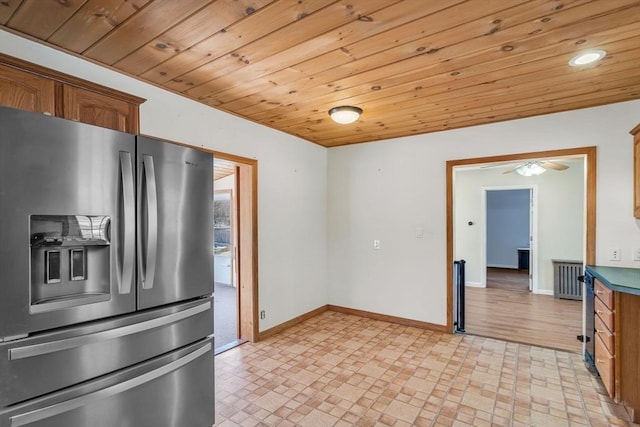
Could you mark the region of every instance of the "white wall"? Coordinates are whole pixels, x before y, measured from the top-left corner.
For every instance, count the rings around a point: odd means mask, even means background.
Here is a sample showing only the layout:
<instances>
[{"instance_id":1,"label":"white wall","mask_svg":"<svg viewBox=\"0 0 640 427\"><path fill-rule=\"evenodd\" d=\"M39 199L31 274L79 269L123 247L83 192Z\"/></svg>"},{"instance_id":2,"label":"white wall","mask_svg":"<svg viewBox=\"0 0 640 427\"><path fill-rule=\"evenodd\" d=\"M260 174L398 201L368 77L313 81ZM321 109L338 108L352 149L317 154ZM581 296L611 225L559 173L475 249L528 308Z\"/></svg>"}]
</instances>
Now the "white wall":
<instances>
[{"instance_id":1,"label":"white wall","mask_svg":"<svg viewBox=\"0 0 640 427\"><path fill-rule=\"evenodd\" d=\"M640 121L640 101L387 141L336 148L329 150L205 106L74 57L0 31L0 52L131 93L149 99L141 108L141 132L147 134L256 159L259 163L259 264L260 308L267 310L267 318L259 324L261 331L328 303L441 324L446 322L446 251L445 160L582 146L598 145L597 261L602 264L640 267L640 263L630 261L630 249L640 241L640 222L632 219L632 142L628 131ZM606 262L607 247L621 247L623 262ZM372 239L381 239L381 250L373 251ZM416 238L416 228L423 228L423 238Z\"/></svg>"},{"instance_id":2,"label":"white wall","mask_svg":"<svg viewBox=\"0 0 640 427\"><path fill-rule=\"evenodd\" d=\"M640 267L640 263L631 261L630 248L640 243L640 222L632 217L632 139L628 132L640 121L640 100L612 105L379 142L340 147L329 150L329 303L439 324L446 324L446 229L445 169L447 160L587 146L598 146L597 211L597 264ZM606 251L611 245L622 248L623 261L617 263L608 261ZM372 245L373 239L381 239L381 250L375 251ZM416 238L416 227L424 228L424 238Z\"/></svg>"},{"instance_id":3,"label":"white wall","mask_svg":"<svg viewBox=\"0 0 640 427\"><path fill-rule=\"evenodd\" d=\"M484 250L482 243L483 221L481 207L485 188L494 188L516 186L532 186L536 188L538 214L537 219L537 260L531 267L537 276L537 293L553 294L553 276L552 259L559 259L580 261L584 259L584 207L585 175L583 162L574 161L565 163L570 168L561 172L550 170L539 176L524 177L517 174L502 174L503 170L499 168L481 169L463 169L455 171L454 214L454 258L466 260L466 279L468 283L484 285L484 277L482 270L482 258ZM468 221L474 221L474 226L468 226Z\"/></svg>"},{"instance_id":4,"label":"white wall","mask_svg":"<svg viewBox=\"0 0 640 427\"><path fill-rule=\"evenodd\" d=\"M260 309L266 310L267 316L260 324L261 331L321 306L327 303L326 275L327 229L326 221L327 185L326 176L327 164L326 149L303 140L236 117L195 102L75 57L35 43L0 30L0 52L148 99L140 108L141 133L258 160L259 294Z\"/></svg>"}]
</instances>

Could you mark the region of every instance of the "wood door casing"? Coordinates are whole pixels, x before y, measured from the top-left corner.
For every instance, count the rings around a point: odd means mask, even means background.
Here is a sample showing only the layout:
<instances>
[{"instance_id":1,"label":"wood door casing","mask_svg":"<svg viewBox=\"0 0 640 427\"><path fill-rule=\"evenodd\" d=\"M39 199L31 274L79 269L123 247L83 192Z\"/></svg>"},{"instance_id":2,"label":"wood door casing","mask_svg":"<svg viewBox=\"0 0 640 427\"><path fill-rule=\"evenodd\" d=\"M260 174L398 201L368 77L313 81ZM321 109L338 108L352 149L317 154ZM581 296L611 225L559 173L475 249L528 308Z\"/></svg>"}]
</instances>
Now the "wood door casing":
<instances>
[{"instance_id":1,"label":"wood door casing","mask_svg":"<svg viewBox=\"0 0 640 427\"><path fill-rule=\"evenodd\" d=\"M70 85L64 85L63 90L63 117L69 119L130 133L137 133L138 129L137 108L133 109L130 103L88 90Z\"/></svg>"},{"instance_id":2,"label":"wood door casing","mask_svg":"<svg viewBox=\"0 0 640 427\"><path fill-rule=\"evenodd\" d=\"M0 104L14 108L35 112L46 113L51 115L55 115L55 82L50 79L14 68L0 65Z\"/></svg>"},{"instance_id":3,"label":"wood door casing","mask_svg":"<svg viewBox=\"0 0 640 427\"><path fill-rule=\"evenodd\" d=\"M633 168L634 204L634 217L640 219L640 123L630 133L634 136L633 145L633 152L634 164Z\"/></svg>"},{"instance_id":4,"label":"wood door casing","mask_svg":"<svg viewBox=\"0 0 640 427\"><path fill-rule=\"evenodd\" d=\"M448 331L453 331L453 280L454 240L453 214L454 192L454 168L460 166L498 162L527 160L531 159L583 155L585 160L586 173L585 180L585 264L590 265L595 264L596 256L596 206L597 148L594 146L552 150L547 151L518 153L497 156L452 160L446 161L446 208L447 216L446 233L447 237L446 252L447 263L446 267L447 275L447 322L446 327Z\"/></svg>"}]
</instances>

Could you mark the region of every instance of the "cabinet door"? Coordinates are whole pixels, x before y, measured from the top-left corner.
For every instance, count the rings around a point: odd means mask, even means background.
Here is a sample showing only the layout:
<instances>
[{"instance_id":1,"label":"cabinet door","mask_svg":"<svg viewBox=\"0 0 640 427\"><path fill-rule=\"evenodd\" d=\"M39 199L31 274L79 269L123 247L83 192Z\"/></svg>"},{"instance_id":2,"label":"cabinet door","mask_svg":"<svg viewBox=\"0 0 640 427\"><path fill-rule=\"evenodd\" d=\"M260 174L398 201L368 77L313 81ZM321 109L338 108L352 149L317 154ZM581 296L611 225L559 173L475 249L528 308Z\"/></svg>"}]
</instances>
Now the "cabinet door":
<instances>
[{"instance_id":1,"label":"cabinet door","mask_svg":"<svg viewBox=\"0 0 640 427\"><path fill-rule=\"evenodd\" d=\"M0 65L0 104L18 109L55 115L55 84L53 80L38 75L23 71L10 67Z\"/></svg>"},{"instance_id":2,"label":"cabinet door","mask_svg":"<svg viewBox=\"0 0 640 427\"><path fill-rule=\"evenodd\" d=\"M138 133L138 119L137 106L125 101L92 91L69 85L64 85L63 90L64 95L63 106L63 117L69 119L125 132L134 133Z\"/></svg>"}]
</instances>

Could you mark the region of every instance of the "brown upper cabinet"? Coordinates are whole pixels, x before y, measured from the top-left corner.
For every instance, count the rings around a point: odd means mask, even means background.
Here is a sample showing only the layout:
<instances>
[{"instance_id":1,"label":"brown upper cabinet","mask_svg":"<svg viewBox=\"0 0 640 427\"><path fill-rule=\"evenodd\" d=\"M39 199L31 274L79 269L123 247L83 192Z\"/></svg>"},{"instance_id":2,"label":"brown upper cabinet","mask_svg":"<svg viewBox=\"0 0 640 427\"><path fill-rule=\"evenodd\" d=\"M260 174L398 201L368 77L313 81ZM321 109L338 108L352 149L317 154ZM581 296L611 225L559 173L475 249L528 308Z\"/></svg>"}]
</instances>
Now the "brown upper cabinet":
<instances>
[{"instance_id":1,"label":"brown upper cabinet","mask_svg":"<svg viewBox=\"0 0 640 427\"><path fill-rule=\"evenodd\" d=\"M634 217L640 219L640 123L630 132L634 136L633 147L634 152L633 154L634 162L633 177L634 185Z\"/></svg>"},{"instance_id":2,"label":"brown upper cabinet","mask_svg":"<svg viewBox=\"0 0 640 427\"><path fill-rule=\"evenodd\" d=\"M0 54L0 104L19 109L43 113L125 132L137 134L139 130L139 106L145 99L134 96L24 61Z\"/></svg>"}]
</instances>

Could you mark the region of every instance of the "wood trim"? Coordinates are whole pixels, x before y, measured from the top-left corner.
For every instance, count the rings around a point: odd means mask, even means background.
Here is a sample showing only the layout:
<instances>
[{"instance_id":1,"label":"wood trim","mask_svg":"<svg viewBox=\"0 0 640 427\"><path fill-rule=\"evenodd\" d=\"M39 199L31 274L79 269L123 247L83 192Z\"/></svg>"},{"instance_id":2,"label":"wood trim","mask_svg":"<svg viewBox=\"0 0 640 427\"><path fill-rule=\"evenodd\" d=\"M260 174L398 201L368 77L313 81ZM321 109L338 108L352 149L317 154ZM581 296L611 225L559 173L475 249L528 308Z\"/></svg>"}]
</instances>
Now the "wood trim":
<instances>
[{"instance_id":1,"label":"wood trim","mask_svg":"<svg viewBox=\"0 0 640 427\"><path fill-rule=\"evenodd\" d=\"M596 147L584 147L584 154L586 157L586 165L587 169L586 182L585 207L586 211L586 241L585 254L586 256L585 265L594 265L596 261L596 189L597 185L596 181L597 175L597 156Z\"/></svg>"},{"instance_id":2,"label":"wood trim","mask_svg":"<svg viewBox=\"0 0 640 427\"><path fill-rule=\"evenodd\" d=\"M638 219L640 219L640 124L639 124L630 131L631 135L633 135L633 179L633 216Z\"/></svg>"},{"instance_id":3,"label":"wood trim","mask_svg":"<svg viewBox=\"0 0 640 427\"><path fill-rule=\"evenodd\" d=\"M85 80L32 63L0 53L0 64L51 79L60 83L78 87L95 92L107 95L113 98L130 103L138 105L144 103L146 99L123 92Z\"/></svg>"},{"instance_id":4,"label":"wood trim","mask_svg":"<svg viewBox=\"0 0 640 427\"><path fill-rule=\"evenodd\" d=\"M445 325L439 325L421 321L393 316L372 312L327 304L308 312L261 332L258 339L263 340L288 329L327 311L332 311L355 316L396 324L444 333L448 332Z\"/></svg>"},{"instance_id":5,"label":"wood trim","mask_svg":"<svg viewBox=\"0 0 640 427\"><path fill-rule=\"evenodd\" d=\"M316 316L330 309L328 305L324 305L304 314L297 316L292 319L261 332L259 335L259 340L263 340L288 329L299 324Z\"/></svg>"},{"instance_id":6,"label":"wood trim","mask_svg":"<svg viewBox=\"0 0 640 427\"><path fill-rule=\"evenodd\" d=\"M596 255L596 206L597 148L593 146L576 148L493 156L487 157L450 160L446 162L446 198L447 220L446 228L447 238L446 248L447 254L447 264L446 268L447 274L447 320L446 331L453 332L453 237L453 167L498 162L523 160L539 158L584 155L586 166L585 198L586 220L585 264L590 265L595 264Z\"/></svg>"},{"instance_id":7,"label":"wood trim","mask_svg":"<svg viewBox=\"0 0 640 427\"><path fill-rule=\"evenodd\" d=\"M210 153L216 158L236 163L237 168L236 195L239 203L238 216L238 254L237 263L240 294L240 338L253 342L258 342L262 338L259 329L258 246L258 160L212 150L200 148ZM249 268L245 268L247 258L249 262ZM248 287L243 286L248 282ZM248 236L245 230L249 230Z\"/></svg>"},{"instance_id":8,"label":"wood trim","mask_svg":"<svg viewBox=\"0 0 640 427\"><path fill-rule=\"evenodd\" d=\"M447 214L446 229L446 234L447 238L446 245L446 256L447 262L446 267L447 281L446 279L447 287L446 301L447 307L446 314L447 328L447 332L453 333L454 328L453 323L453 270L454 272L453 264L454 258L453 247L453 238L454 236L453 229L453 167L456 165L451 161L447 161L446 166L446 210Z\"/></svg>"},{"instance_id":9,"label":"wood trim","mask_svg":"<svg viewBox=\"0 0 640 427\"><path fill-rule=\"evenodd\" d=\"M217 158L232 162L245 164L254 166L257 166L258 162L256 159L244 157L236 155L218 151L205 149L207 151L213 154Z\"/></svg>"},{"instance_id":10,"label":"wood trim","mask_svg":"<svg viewBox=\"0 0 640 427\"><path fill-rule=\"evenodd\" d=\"M446 325L440 325L427 322L377 313L356 309L332 305L327 305L328 310L342 313L391 323L428 330L445 333L449 332Z\"/></svg>"}]
</instances>

